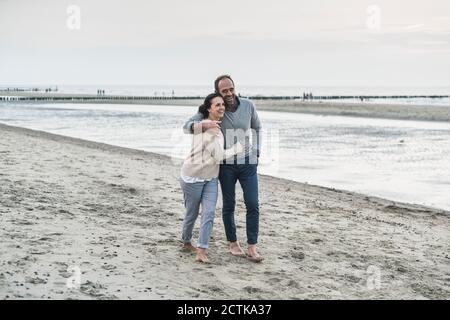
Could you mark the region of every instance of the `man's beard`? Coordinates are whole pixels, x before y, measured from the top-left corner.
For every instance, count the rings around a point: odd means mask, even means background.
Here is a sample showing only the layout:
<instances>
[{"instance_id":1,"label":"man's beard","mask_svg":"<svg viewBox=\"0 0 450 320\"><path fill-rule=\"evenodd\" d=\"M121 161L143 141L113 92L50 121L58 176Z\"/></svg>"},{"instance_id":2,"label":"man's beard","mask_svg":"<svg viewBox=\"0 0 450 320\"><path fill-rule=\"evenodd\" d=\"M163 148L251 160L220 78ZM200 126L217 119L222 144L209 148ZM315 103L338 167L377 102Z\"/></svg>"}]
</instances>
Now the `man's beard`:
<instances>
[{"instance_id":1,"label":"man's beard","mask_svg":"<svg viewBox=\"0 0 450 320\"><path fill-rule=\"evenodd\" d=\"M235 100L234 96L229 98L228 97L224 98L225 102L228 107L233 107L235 102Z\"/></svg>"}]
</instances>

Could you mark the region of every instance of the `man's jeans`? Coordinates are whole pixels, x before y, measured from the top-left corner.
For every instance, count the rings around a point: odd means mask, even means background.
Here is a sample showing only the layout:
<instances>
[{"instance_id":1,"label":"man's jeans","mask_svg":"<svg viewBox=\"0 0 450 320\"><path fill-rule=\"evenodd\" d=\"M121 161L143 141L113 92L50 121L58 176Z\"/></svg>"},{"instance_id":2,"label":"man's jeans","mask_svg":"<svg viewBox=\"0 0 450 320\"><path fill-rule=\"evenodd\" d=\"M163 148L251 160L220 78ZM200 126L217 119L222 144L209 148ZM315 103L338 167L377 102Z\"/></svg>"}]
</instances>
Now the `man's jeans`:
<instances>
[{"instance_id":1,"label":"man's jeans","mask_svg":"<svg viewBox=\"0 0 450 320\"><path fill-rule=\"evenodd\" d=\"M221 186L223 198L223 203L222 216L226 234L227 240L232 242L237 241L235 219L234 220L235 206L235 186L238 179L243 190L244 200L246 207L246 222L247 244L256 244L258 239L259 225L259 212L258 189L257 164L221 164L220 169L219 178Z\"/></svg>"}]
</instances>

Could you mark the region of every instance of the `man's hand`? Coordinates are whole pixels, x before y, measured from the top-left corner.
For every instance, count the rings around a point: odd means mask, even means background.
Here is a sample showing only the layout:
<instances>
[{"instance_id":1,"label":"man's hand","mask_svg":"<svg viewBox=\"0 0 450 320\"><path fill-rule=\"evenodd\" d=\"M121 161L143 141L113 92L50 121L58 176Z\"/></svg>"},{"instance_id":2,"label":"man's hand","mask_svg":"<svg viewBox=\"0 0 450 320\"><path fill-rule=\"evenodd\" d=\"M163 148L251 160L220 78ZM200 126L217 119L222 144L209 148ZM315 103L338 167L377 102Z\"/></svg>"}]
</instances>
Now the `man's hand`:
<instances>
[{"instance_id":1,"label":"man's hand","mask_svg":"<svg viewBox=\"0 0 450 320\"><path fill-rule=\"evenodd\" d=\"M191 128L191 132L195 134L199 134L205 132L209 130L210 133L214 133L214 135L219 135L221 130L219 124L222 122L220 121L202 120L204 121L193 123Z\"/></svg>"},{"instance_id":2,"label":"man's hand","mask_svg":"<svg viewBox=\"0 0 450 320\"><path fill-rule=\"evenodd\" d=\"M210 129L216 129L220 130L220 125L221 121L208 121L206 122L202 122L202 131L204 132Z\"/></svg>"}]
</instances>

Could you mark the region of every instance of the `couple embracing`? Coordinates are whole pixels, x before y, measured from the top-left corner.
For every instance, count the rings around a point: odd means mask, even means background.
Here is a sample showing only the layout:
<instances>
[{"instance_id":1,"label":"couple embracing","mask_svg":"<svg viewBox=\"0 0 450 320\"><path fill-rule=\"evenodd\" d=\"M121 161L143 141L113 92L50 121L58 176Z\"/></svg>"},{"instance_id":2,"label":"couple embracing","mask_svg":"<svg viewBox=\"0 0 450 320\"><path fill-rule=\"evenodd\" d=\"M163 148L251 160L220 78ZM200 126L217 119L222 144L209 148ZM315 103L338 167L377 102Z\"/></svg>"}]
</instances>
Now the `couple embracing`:
<instances>
[{"instance_id":1,"label":"couple embracing","mask_svg":"<svg viewBox=\"0 0 450 320\"><path fill-rule=\"evenodd\" d=\"M183 191L185 207L185 215L182 234L183 247L188 250L196 252L196 262L209 262L206 253L213 226L214 217L218 193L218 181L220 181L223 200L222 216L226 237L229 242L229 251L232 255L245 257L254 262L260 262L264 259L258 252L256 247L259 230L259 209L257 168L261 142L260 134L261 130L261 124L254 106L250 100L236 96L234 83L229 75L221 75L214 82L215 92L207 96L196 114L186 122L183 128L185 133L192 134L192 146L189 154L182 164L180 183ZM236 236L235 211L235 188L238 180L243 190L246 214L247 252L242 249ZM200 204L202 208L199 236L197 247L193 246L191 242L194 225L199 213Z\"/></svg>"}]
</instances>

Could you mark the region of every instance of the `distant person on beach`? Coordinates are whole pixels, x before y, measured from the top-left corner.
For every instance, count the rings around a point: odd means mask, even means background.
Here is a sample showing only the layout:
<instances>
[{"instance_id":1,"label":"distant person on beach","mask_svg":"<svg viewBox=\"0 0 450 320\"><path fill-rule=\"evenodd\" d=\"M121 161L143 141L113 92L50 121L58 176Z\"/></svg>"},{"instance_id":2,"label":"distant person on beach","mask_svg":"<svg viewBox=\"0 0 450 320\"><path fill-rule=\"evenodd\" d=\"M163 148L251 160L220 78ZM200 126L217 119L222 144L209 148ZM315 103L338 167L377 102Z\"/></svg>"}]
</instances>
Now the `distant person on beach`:
<instances>
[{"instance_id":1,"label":"distant person on beach","mask_svg":"<svg viewBox=\"0 0 450 320\"><path fill-rule=\"evenodd\" d=\"M221 75L214 81L215 92L220 94L224 99L226 109L221 123L217 122L202 123L202 130L205 131L216 128L221 130L225 138L226 149L238 140L245 146L245 152L240 156L235 156L227 159L220 167L219 180L221 185L223 201L222 216L227 240L230 242L229 251L231 255L245 257L254 262L260 262L264 259L258 252L256 247L259 231L259 201L257 167L261 148L261 124L255 106L250 100L236 96L234 83L230 75ZM247 254L243 250L237 240L235 218L235 189L238 180L242 188L246 207ZM185 123L184 128L185 133L192 133L196 123L202 121L202 114L198 113ZM250 145L250 136L253 140Z\"/></svg>"},{"instance_id":2,"label":"distant person on beach","mask_svg":"<svg viewBox=\"0 0 450 320\"><path fill-rule=\"evenodd\" d=\"M211 123L219 123L223 117L225 110L225 104L223 99L220 94L214 93L207 96L198 111L202 116L202 120L193 126L193 140L191 150L188 156L185 160L181 169L181 177L180 182L183 192L186 212L183 224L182 239L184 249L191 251L196 251L196 261L207 263L208 259L206 253L213 226L214 217L218 194L218 184L219 166L221 161L238 153L244 151L244 146L238 142L229 149L224 150L224 138L220 130L211 127L203 132L203 125ZM192 245L191 241L193 228L199 213L200 203L202 207L201 223L197 248Z\"/></svg>"}]
</instances>

